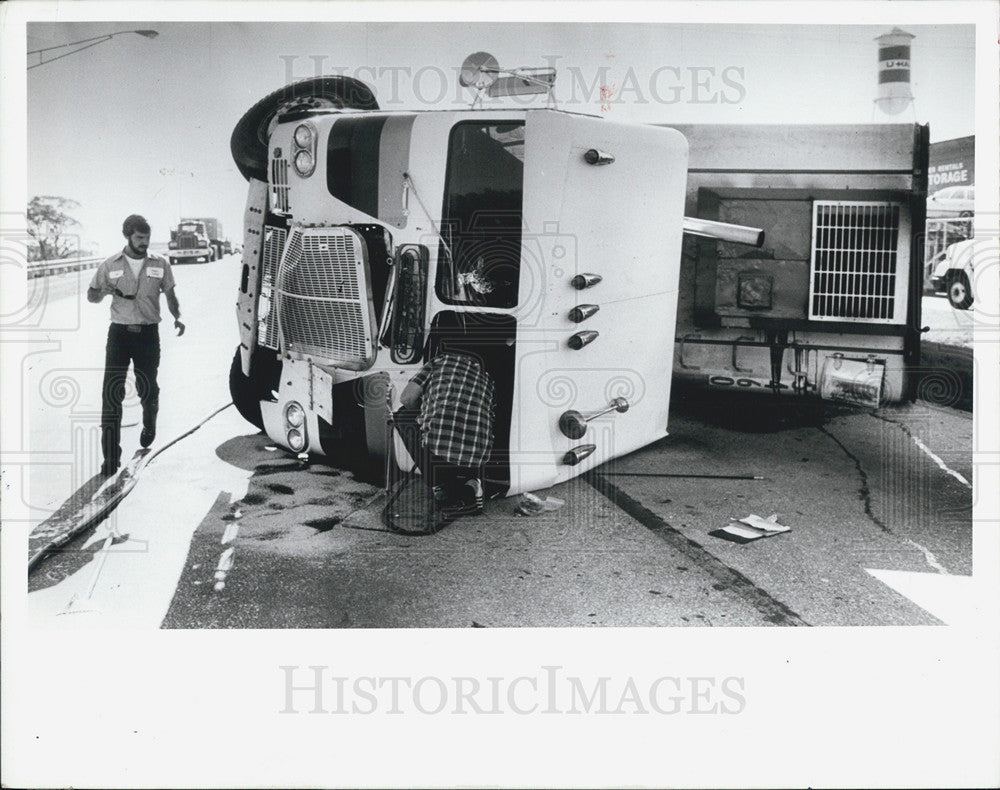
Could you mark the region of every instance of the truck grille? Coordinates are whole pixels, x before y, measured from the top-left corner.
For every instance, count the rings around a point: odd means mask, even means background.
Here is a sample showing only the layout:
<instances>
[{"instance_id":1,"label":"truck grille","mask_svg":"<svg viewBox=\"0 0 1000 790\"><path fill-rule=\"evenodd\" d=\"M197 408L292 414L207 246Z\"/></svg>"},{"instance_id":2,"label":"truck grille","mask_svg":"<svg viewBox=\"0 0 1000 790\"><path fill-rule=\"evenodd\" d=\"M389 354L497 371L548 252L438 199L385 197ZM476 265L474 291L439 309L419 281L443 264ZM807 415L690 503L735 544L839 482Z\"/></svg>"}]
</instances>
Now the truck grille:
<instances>
[{"instance_id":1,"label":"truck grille","mask_svg":"<svg viewBox=\"0 0 1000 790\"><path fill-rule=\"evenodd\" d=\"M285 215L290 214L289 189L289 165L288 160L281 156L281 149L279 148L274 151L271 161L270 176L270 187L272 212Z\"/></svg>"},{"instance_id":2,"label":"truck grille","mask_svg":"<svg viewBox=\"0 0 1000 790\"><path fill-rule=\"evenodd\" d=\"M813 211L813 236L810 293L810 319L876 322L891 322L895 320L899 281L898 254L900 239L900 204L871 202L815 201Z\"/></svg>"},{"instance_id":3,"label":"truck grille","mask_svg":"<svg viewBox=\"0 0 1000 790\"><path fill-rule=\"evenodd\" d=\"M277 295L278 317L284 351L323 363L354 370L368 369L375 360L375 319L370 287L366 249L361 236L349 228L293 228L278 272Z\"/></svg>"},{"instance_id":4,"label":"truck grille","mask_svg":"<svg viewBox=\"0 0 1000 790\"><path fill-rule=\"evenodd\" d=\"M263 346L274 349L279 349L278 332L278 325L274 310L274 289L276 276L287 236L287 231L282 228L265 226L261 281L261 297L267 300L269 307L268 311L259 319L258 330L258 343Z\"/></svg>"}]
</instances>

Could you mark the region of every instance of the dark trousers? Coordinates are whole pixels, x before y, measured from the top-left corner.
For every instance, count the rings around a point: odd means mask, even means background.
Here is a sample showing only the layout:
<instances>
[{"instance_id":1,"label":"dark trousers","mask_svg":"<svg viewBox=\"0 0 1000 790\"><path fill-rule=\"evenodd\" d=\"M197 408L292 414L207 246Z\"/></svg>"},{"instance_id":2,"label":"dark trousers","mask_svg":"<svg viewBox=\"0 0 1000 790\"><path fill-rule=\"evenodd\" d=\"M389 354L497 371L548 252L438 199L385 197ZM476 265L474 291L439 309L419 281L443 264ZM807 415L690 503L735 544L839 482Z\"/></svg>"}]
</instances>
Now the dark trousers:
<instances>
[{"instance_id":1,"label":"dark trousers","mask_svg":"<svg viewBox=\"0 0 1000 790\"><path fill-rule=\"evenodd\" d=\"M137 388L143 412L143 428L154 429L158 409L159 389L157 382L157 373L160 360L160 343L157 325L141 325L137 330L120 324L110 324L106 346L105 369L103 382L101 427L103 456L106 462L119 464L121 455L120 440L123 402L129 363L133 365Z\"/></svg>"},{"instance_id":2,"label":"dark trousers","mask_svg":"<svg viewBox=\"0 0 1000 790\"><path fill-rule=\"evenodd\" d=\"M409 409L402 407L393 414L393 424L408 452L419 468L428 485L442 487L448 495L454 495L466 480L481 478L481 470L477 468L457 466L436 455L425 447L422 440L420 427L417 423L419 409Z\"/></svg>"}]
</instances>

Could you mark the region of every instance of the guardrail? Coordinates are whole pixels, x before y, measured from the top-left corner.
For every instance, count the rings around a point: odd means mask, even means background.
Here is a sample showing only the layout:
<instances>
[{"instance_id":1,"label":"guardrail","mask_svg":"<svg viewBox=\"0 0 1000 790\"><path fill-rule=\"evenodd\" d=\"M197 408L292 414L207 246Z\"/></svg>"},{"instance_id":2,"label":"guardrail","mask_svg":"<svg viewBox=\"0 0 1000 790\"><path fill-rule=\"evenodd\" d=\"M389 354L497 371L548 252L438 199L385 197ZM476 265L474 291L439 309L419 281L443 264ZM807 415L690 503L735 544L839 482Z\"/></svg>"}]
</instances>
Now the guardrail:
<instances>
[{"instance_id":1,"label":"guardrail","mask_svg":"<svg viewBox=\"0 0 1000 790\"><path fill-rule=\"evenodd\" d=\"M32 279L45 276L95 268L108 256L89 256L75 258L33 262L28 264L27 278Z\"/></svg>"}]
</instances>

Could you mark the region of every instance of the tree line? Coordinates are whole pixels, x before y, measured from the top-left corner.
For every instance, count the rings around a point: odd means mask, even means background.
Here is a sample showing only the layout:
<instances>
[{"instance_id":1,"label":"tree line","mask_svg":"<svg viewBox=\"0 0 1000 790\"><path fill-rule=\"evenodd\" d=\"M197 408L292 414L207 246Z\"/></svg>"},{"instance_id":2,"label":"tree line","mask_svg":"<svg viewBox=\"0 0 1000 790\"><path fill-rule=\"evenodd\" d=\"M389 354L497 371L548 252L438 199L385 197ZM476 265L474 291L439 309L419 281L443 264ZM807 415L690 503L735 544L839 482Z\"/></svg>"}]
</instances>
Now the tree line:
<instances>
[{"instance_id":1,"label":"tree line","mask_svg":"<svg viewBox=\"0 0 1000 790\"><path fill-rule=\"evenodd\" d=\"M77 230L81 224L68 213L80 207L78 202L69 198L57 196L35 196L28 203L26 214L28 234L35 240L28 248L28 261L42 261L62 259L85 252L81 247L79 234Z\"/></svg>"}]
</instances>

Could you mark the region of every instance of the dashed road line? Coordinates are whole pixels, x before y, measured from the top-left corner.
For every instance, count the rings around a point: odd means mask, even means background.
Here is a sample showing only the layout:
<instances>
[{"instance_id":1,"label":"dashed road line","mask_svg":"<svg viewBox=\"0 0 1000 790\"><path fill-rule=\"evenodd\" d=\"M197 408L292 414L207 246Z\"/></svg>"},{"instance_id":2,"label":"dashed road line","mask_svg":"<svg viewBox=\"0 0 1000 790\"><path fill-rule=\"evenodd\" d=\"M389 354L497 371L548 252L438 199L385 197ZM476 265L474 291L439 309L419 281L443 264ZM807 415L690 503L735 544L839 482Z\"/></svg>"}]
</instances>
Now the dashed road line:
<instances>
[{"instance_id":1,"label":"dashed road line","mask_svg":"<svg viewBox=\"0 0 1000 790\"><path fill-rule=\"evenodd\" d=\"M224 550L220 556L214 576L215 581L214 588L215 592L220 592L225 588L227 575L232 568L234 563L234 558L235 548L231 546Z\"/></svg>"},{"instance_id":2,"label":"dashed road line","mask_svg":"<svg viewBox=\"0 0 1000 790\"><path fill-rule=\"evenodd\" d=\"M956 479L963 485L970 490L972 490L972 486L961 474L956 471L951 469L918 438L914 436L903 426L901 426L906 434L907 433L919 449L927 455L942 470Z\"/></svg>"},{"instance_id":3,"label":"dashed road line","mask_svg":"<svg viewBox=\"0 0 1000 790\"><path fill-rule=\"evenodd\" d=\"M929 566L938 572L944 574L949 574L948 570L941 564L930 550L909 538L904 538L905 541L920 551L924 556Z\"/></svg>"},{"instance_id":4,"label":"dashed road line","mask_svg":"<svg viewBox=\"0 0 1000 790\"><path fill-rule=\"evenodd\" d=\"M938 456L923 442L916 436L912 432L907 425L879 414L872 414L878 419L896 426L906 434L924 454L925 454L943 471L957 480L964 486L970 490L974 487L963 475L947 466L942 459Z\"/></svg>"},{"instance_id":5,"label":"dashed road line","mask_svg":"<svg viewBox=\"0 0 1000 790\"><path fill-rule=\"evenodd\" d=\"M870 520L885 532L901 538L905 542L917 549L923 556L928 565L939 573L948 575L949 572L929 549L908 537L903 535L899 535L891 529L874 514L871 505L871 494L866 473L863 468L859 458L847 448L845 444L824 427L819 425L819 430L837 444L842 450L854 463L861 479L861 484L859 495L863 502L865 511ZM929 456L937 461L938 465L949 471L945 465L902 424L892 420L878 417L886 422L899 427L925 451ZM962 476L952 471L964 484L968 485Z\"/></svg>"}]
</instances>

